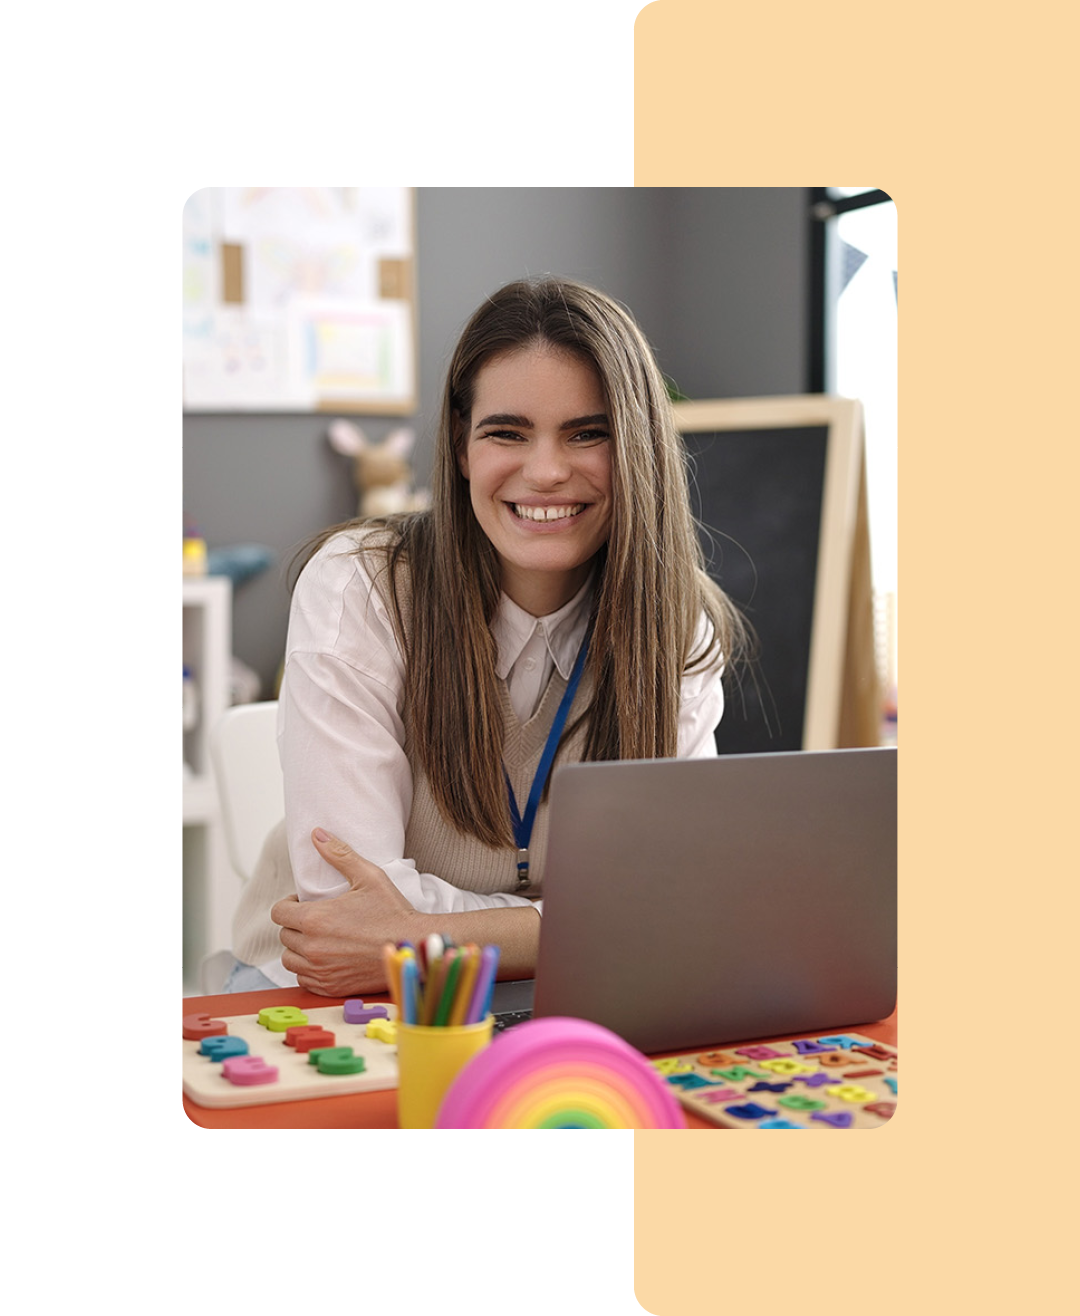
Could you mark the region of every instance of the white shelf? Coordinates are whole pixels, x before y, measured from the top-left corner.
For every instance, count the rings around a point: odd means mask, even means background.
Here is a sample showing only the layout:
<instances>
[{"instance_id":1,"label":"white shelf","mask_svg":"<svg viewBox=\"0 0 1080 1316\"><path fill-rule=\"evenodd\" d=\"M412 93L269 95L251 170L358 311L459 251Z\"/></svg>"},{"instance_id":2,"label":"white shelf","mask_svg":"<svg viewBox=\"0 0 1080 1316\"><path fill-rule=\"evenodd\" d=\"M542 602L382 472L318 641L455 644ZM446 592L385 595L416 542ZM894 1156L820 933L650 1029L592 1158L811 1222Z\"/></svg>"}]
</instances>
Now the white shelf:
<instances>
[{"instance_id":1,"label":"white shelf","mask_svg":"<svg viewBox=\"0 0 1080 1316\"><path fill-rule=\"evenodd\" d=\"M231 657L232 605L231 583L227 577L185 577L183 581L183 665L190 670L196 693L197 715L194 726L183 734L184 779L183 784L183 990L188 994L199 991L199 966L206 955L230 945L232 916L240 885L228 862L220 820L220 811L209 751L209 734L229 706L229 673Z\"/></svg>"},{"instance_id":2,"label":"white shelf","mask_svg":"<svg viewBox=\"0 0 1080 1316\"><path fill-rule=\"evenodd\" d=\"M183 664L191 670L198 705L196 725L184 735L184 760L193 772L193 786L212 782L209 749L209 732L228 708L229 696L229 669L231 650L231 583L227 577L187 577L183 583Z\"/></svg>"}]
</instances>

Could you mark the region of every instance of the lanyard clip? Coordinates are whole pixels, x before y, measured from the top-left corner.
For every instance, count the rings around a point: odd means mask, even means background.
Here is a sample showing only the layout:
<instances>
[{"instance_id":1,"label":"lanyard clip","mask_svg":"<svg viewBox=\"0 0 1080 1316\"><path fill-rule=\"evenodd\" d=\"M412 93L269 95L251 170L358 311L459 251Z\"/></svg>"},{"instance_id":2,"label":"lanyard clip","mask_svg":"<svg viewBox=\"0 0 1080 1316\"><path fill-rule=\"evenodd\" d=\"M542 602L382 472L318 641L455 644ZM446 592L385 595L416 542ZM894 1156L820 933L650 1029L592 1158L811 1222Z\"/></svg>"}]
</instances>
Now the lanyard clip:
<instances>
[{"instance_id":1,"label":"lanyard clip","mask_svg":"<svg viewBox=\"0 0 1080 1316\"><path fill-rule=\"evenodd\" d=\"M527 848L519 848L517 853L518 889L519 891L530 886L529 869L529 857Z\"/></svg>"}]
</instances>

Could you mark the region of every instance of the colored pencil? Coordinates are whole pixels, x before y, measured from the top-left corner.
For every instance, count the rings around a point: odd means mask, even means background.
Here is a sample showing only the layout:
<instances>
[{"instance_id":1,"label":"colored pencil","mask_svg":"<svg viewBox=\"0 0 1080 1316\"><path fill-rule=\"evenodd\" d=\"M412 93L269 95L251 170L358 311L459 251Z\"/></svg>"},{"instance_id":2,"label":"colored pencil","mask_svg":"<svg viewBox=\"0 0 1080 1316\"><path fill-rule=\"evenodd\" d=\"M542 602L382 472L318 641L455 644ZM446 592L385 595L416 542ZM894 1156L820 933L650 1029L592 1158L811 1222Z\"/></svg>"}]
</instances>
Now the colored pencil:
<instances>
[{"instance_id":1,"label":"colored pencil","mask_svg":"<svg viewBox=\"0 0 1080 1316\"><path fill-rule=\"evenodd\" d=\"M462 951L455 949L447 954L452 957L447 970L446 977L441 990L438 1004L433 1022L436 1027L446 1026L449 1022L451 1010L453 1005L458 978L460 974L464 956Z\"/></svg>"},{"instance_id":2,"label":"colored pencil","mask_svg":"<svg viewBox=\"0 0 1080 1316\"><path fill-rule=\"evenodd\" d=\"M464 947L463 957L464 961L449 1018L449 1026L459 1026L465 1024L472 997L473 991L480 964L480 948L474 944L469 944Z\"/></svg>"},{"instance_id":3,"label":"colored pencil","mask_svg":"<svg viewBox=\"0 0 1080 1316\"><path fill-rule=\"evenodd\" d=\"M489 1010L499 959L499 946L489 945L483 948L479 973L476 980L471 1001L466 1014L465 1023L479 1023L485 1018Z\"/></svg>"}]
</instances>

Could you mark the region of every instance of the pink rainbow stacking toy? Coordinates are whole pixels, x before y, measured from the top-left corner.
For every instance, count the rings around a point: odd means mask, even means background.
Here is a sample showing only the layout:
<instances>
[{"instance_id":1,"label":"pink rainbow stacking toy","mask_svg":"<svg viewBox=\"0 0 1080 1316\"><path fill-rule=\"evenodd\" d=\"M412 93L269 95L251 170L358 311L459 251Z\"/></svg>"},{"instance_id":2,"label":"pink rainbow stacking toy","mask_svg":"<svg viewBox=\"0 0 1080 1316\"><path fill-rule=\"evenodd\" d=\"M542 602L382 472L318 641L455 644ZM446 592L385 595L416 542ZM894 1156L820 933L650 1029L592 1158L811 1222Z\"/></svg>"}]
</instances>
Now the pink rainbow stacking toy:
<instances>
[{"instance_id":1,"label":"pink rainbow stacking toy","mask_svg":"<svg viewBox=\"0 0 1080 1316\"><path fill-rule=\"evenodd\" d=\"M437 1128L626 1128L641 1129L686 1127L681 1108L669 1088L642 1055L615 1034L599 1025L574 1018L553 1017L529 1020L508 1030L472 1059L457 1076L443 1100L436 1123Z\"/></svg>"}]
</instances>

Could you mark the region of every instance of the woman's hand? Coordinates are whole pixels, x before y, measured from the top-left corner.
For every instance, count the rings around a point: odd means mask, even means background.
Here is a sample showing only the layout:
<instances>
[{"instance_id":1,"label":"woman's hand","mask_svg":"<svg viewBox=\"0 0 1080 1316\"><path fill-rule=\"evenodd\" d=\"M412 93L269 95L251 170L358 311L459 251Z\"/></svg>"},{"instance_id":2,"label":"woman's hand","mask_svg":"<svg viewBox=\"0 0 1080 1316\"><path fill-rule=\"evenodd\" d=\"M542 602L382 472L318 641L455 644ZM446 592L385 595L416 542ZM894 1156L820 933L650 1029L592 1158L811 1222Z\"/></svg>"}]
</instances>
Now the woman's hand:
<instances>
[{"instance_id":1,"label":"woman's hand","mask_svg":"<svg viewBox=\"0 0 1080 1316\"><path fill-rule=\"evenodd\" d=\"M300 903L295 895L276 903L271 909L272 920L281 927L280 938L283 945L282 966L296 974L299 985L320 995L339 996L387 990L382 954L386 943L415 939L420 916L379 867L357 854L345 843L317 828L311 835L317 852L350 882L350 890L334 898Z\"/></svg>"}]
</instances>

